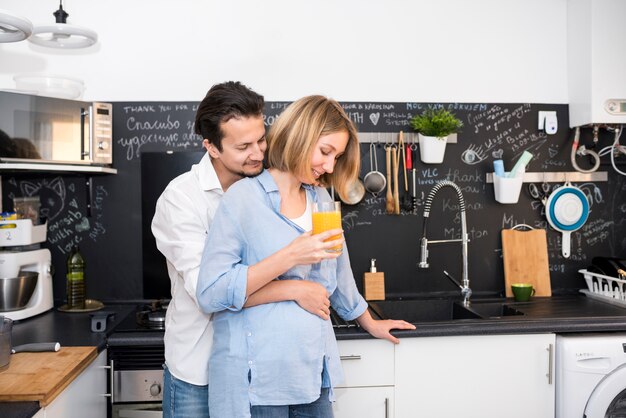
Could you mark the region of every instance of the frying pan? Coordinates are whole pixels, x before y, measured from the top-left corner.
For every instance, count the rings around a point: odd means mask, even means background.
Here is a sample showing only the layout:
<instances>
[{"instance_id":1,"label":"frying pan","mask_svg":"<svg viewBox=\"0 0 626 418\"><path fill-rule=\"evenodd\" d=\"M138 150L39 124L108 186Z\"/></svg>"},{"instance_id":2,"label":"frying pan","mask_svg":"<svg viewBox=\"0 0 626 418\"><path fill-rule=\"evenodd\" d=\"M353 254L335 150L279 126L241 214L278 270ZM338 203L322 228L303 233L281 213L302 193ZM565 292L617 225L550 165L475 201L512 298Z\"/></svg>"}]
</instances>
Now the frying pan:
<instances>
[{"instance_id":1,"label":"frying pan","mask_svg":"<svg viewBox=\"0 0 626 418\"><path fill-rule=\"evenodd\" d=\"M549 223L554 229L562 233L562 254L564 258L569 258L571 251L570 234L583 226L587 219L589 214L589 204L585 195L578 187L573 186L567 181L565 185L558 188L551 193L546 202L546 216Z\"/></svg>"}]
</instances>

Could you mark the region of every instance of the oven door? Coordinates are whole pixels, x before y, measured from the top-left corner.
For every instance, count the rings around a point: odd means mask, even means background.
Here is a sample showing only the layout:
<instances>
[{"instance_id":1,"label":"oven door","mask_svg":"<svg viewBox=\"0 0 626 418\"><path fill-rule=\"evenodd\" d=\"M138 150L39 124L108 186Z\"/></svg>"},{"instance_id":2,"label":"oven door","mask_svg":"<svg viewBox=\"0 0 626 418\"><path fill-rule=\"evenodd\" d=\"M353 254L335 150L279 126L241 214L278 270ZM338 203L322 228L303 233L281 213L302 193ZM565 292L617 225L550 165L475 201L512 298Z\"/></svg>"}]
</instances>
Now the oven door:
<instances>
[{"instance_id":1,"label":"oven door","mask_svg":"<svg viewBox=\"0 0 626 418\"><path fill-rule=\"evenodd\" d=\"M116 345L118 334L112 334L109 340L109 357L111 368L110 380L111 384L111 418L162 418L163 380L164 347L162 343L162 333L152 333L153 337L158 334L159 338L151 340L152 344L148 344L145 338L135 341L136 345L130 345L120 346ZM130 334L120 334L127 344ZM160 344L154 342L159 340Z\"/></svg>"},{"instance_id":2,"label":"oven door","mask_svg":"<svg viewBox=\"0 0 626 418\"><path fill-rule=\"evenodd\" d=\"M161 403L142 403L140 404L114 404L112 407L112 418L162 418L163 416Z\"/></svg>"}]
</instances>

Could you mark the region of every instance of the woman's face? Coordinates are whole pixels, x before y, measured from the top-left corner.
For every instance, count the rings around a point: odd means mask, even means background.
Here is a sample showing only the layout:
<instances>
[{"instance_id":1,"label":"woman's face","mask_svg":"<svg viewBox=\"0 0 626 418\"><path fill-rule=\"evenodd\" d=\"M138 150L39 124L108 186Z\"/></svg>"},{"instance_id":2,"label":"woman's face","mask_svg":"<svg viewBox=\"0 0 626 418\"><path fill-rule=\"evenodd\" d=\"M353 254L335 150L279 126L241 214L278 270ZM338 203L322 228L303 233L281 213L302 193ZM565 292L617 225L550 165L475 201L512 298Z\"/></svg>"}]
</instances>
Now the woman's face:
<instances>
[{"instance_id":1,"label":"woman's face","mask_svg":"<svg viewBox=\"0 0 626 418\"><path fill-rule=\"evenodd\" d=\"M347 131L340 131L321 136L314 147L311 159L311 163L312 177L317 181L319 177L326 173L332 173L337 160L344 152L347 146L349 138L349 135Z\"/></svg>"}]
</instances>

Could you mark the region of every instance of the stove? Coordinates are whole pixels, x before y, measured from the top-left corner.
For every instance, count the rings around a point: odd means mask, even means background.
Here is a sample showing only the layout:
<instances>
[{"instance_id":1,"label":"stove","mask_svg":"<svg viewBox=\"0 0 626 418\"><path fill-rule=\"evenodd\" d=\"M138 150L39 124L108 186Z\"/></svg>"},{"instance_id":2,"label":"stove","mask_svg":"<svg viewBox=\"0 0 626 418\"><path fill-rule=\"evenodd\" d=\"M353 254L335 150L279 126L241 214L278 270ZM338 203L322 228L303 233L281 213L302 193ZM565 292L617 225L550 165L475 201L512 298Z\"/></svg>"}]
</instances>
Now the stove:
<instances>
[{"instance_id":1,"label":"stove","mask_svg":"<svg viewBox=\"0 0 626 418\"><path fill-rule=\"evenodd\" d=\"M164 346L163 340L165 325L165 316L169 300L157 300L139 304L116 326L107 340L109 361L111 368L111 401L109 417L114 418L129 416L153 417L157 418L162 417L161 407L163 382Z\"/></svg>"},{"instance_id":2,"label":"stove","mask_svg":"<svg viewBox=\"0 0 626 418\"><path fill-rule=\"evenodd\" d=\"M114 329L114 333L143 332L158 331L163 332L165 328L165 319L166 311L169 301L165 300L158 300L139 304L132 313L126 316Z\"/></svg>"}]
</instances>

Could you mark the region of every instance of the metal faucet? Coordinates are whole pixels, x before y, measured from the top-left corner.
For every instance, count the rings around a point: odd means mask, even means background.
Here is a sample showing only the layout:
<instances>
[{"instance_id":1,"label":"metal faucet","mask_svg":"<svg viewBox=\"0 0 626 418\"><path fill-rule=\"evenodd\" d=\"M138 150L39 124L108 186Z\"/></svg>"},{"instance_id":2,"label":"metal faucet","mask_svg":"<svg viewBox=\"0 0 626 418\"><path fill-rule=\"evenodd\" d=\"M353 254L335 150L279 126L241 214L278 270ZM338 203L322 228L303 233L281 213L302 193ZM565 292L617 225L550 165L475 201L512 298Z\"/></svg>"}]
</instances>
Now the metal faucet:
<instances>
[{"instance_id":1,"label":"metal faucet","mask_svg":"<svg viewBox=\"0 0 626 418\"><path fill-rule=\"evenodd\" d=\"M447 277L460 287L464 306L469 306L472 292L469 286L468 269L468 246L469 240L467 232L465 205L464 199L460 188L453 182L445 180L439 182L432 188L425 201L423 217L424 217L423 228L423 235L421 239L421 250L419 268L428 268L428 244L434 244L452 242L462 242L462 280L460 284L444 271ZM455 190L458 197L461 221L461 239L435 240L429 241L426 236L427 228L427 224L433 199L437 192L445 186L451 187Z\"/></svg>"}]
</instances>

